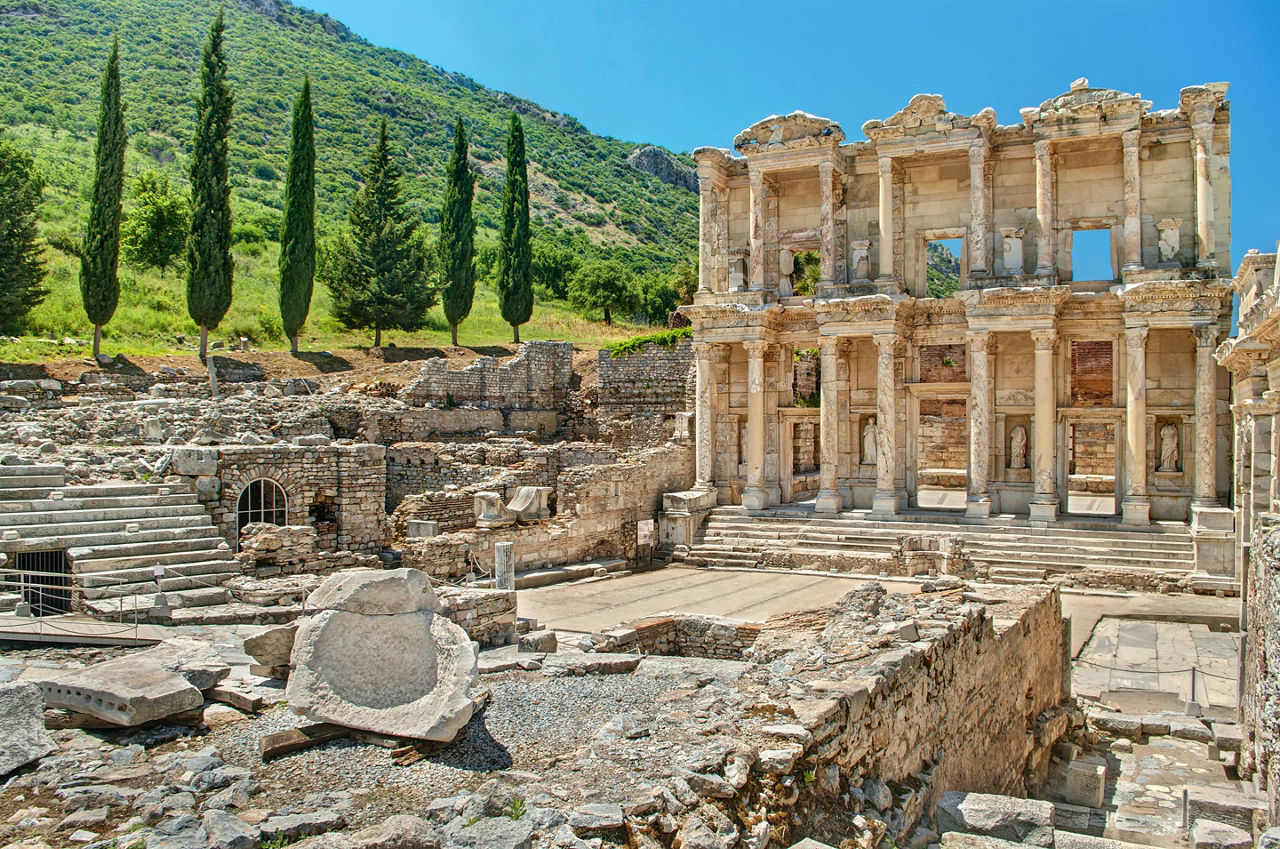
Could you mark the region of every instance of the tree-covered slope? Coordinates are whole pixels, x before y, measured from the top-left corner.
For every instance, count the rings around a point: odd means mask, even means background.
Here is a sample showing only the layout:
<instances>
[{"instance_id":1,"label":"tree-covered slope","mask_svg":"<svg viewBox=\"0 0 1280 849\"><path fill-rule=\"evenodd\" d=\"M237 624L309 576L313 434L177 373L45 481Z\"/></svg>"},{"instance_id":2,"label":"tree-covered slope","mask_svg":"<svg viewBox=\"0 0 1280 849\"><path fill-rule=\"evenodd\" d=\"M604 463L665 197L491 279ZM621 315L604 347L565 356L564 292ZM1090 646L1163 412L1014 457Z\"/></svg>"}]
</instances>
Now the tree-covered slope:
<instances>
[{"instance_id":1,"label":"tree-covered slope","mask_svg":"<svg viewBox=\"0 0 1280 849\"><path fill-rule=\"evenodd\" d=\"M461 115L471 139L477 179L476 215L482 240L492 240L498 221L506 127L512 110L523 116L529 155L532 214L537 231L564 240L623 248L632 267L666 266L691 254L696 241L697 196L628 165L627 156L637 145L592 134L572 118L482 86L408 54L371 45L333 19L278 0L235 0L227 5L227 50L236 99L231 141L233 193L242 220L269 223L281 204L290 106L306 73L312 77L316 123L318 220L323 233L340 221L382 116L388 117L394 143L403 154L408 196L427 222L437 222L454 117ZM0 125L35 155L48 177L55 218L72 219L87 196L99 76L114 34L120 37L122 74L131 144L129 172L162 166L184 185L192 135L200 48L218 4L197 0L0 0Z\"/></svg>"}]
</instances>

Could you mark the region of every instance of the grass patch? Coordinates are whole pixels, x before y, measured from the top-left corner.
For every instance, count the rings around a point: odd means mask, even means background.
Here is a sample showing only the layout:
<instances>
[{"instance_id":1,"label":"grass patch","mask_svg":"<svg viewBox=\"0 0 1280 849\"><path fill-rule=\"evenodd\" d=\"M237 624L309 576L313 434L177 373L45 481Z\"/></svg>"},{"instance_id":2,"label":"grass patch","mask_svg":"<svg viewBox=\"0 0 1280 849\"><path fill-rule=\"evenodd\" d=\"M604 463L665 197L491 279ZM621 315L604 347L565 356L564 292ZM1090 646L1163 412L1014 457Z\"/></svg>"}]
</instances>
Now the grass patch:
<instances>
[{"instance_id":1,"label":"grass patch","mask_svg":"<svg viewBox=\"0 0 1280 849\"><path fill-rule=\"evenodd\" d=\"M686 327L670 329L635 337L603 346L613 358L630 355L637 352L649 344L667 347L675 346L682 339L692 337L691 327Z\"/></svg>"}]
</instances>

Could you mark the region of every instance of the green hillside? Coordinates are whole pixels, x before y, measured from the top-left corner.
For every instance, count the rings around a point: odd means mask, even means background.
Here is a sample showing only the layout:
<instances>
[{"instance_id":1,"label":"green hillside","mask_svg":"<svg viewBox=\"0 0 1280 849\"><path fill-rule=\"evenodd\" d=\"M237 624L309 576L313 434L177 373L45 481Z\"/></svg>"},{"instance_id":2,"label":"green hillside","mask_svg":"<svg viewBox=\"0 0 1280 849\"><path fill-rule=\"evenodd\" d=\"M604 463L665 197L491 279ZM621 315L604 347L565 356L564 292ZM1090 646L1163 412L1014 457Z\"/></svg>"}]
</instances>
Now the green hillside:
<instances>
[{"instance_id":1,"label":"green hillside","mask_svg":"<svg viewBox=\"0 0 1280 849\"><path fill-rule=\"evenodd\" d=\"M692 254L696 246L697 195L629 166L627 156L637 144L592 134L575 119L482 86L404 53L371 45L329 17L275 0L240 0L227 5L227 46L236 99L231 141L233 202L238 227L236 301L219 335L232 335L259 324L266 327L254 337L270 336L275 281L273 244L282 198L290 106L305 73L312 77L316 117L318 230L329 234L341 221L381 117L387 116L406 176L406 195L429 225L437 222L454 117L460 114L467 126L477 178L476 215L481 243L493 239L498 223L506 124L513 110L523 117L529 152L532 214L536 238L574 248L575 253L615 253L636 271L665 270ZM119 36L130 145L126 174L161 168L185 191L201 46L218 5L193 0L0 0L0 128L33 155L47 179L44 231L67 231L79 226L87 209L100 73L114 34ZM106 337L150 337L172 331L186 319L178 280L124 267L121 310ZM49 335L84 333L88 324L75 315L75 266L50 251L52 297L32 315L28 330ZM313 315L329 335L321 296Z\"/></svg>"}]
</instances>

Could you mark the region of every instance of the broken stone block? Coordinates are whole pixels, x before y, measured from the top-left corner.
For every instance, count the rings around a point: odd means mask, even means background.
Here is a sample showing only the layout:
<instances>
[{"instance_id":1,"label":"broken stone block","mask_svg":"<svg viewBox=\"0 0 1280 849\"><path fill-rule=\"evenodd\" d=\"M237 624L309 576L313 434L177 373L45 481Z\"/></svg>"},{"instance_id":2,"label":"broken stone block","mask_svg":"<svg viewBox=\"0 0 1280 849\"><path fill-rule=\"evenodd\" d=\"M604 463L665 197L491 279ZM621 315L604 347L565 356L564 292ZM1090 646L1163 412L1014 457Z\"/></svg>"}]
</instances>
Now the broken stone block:
<instances>
[{"instance_id":1,"label":"broken stone block","mask_svg":"<svg viewBox=\"0 0 1280 849\"><path fill-rule=\"evenodd\" d=\"M406 537L409 539L433 538L439 535L439 522L430 520L408 520L406 524Z\"/></svg>"},{"instance_id":2,"label":"broken stone block","mask_svg":"<svg viewBox=\"0 0 1280 849\"><path fill-rule=\"evenodd\" d=\"M330 575L312 595L310 603L321 610L300 622L291 656L293 670L285 694L292 709L310 719L393 736L449 743L470 719L476 706L467 693L478 677L476 649L461 627L439 613L440 605L427 577L414 569L358 570Z\"/></svg>"},{"instance_id":3,"label":"broken stone block","mask_svg":"<svg viewBox=\"0 0 1280 849\"><path fill-rule=\"evenodd\" d=\"M269 628L244 640L244 651L260 665L269 667L288 666L297 629L296 622L285 625Z\"/></svg>"},{"instance_id":4,"label":"broken stone block","mask_svg":"<svg viewBox=\"0 0 1280 849\"><path fill-rule=\"evenodd\" d=\"M1092 808L1101 808L1104 802L1105 794L1106 768L1102 765L1078 761L1070 763L1067 772L1067 785L1065 795L1066 800L1069 804Z\"/></svg>"},{"instance_id":5,"label":"broken stone block","mask_svg":"<svg viewBox=\"0 0 1280 849\"><path fill-rule=\"evenodd\" d=\"M217 474L218 451L213 448L207 448L184 446L173 449L171 465L174 474L194 477L199 476L213 476Z\"/></svg>"},{"instance_id":6,"label":"broken stone block","mask_svg":"<svg viewBox=\"0 0 1280 849\"><path fill-rule=\"evenodd\" d=\"M1143 723L1141 717L1132 715L1115 713L1090 713L1089 719L1094 728L1102 732L1118 737L1123 737L1133 740L1140 738L1143 732Z\"/></svg>"},{"instance_id":7,"label":"broken stone block","mask_svg":"<svg viewBox=\"0 0 1280 849\"><path fill-rule=\"evenodd\" d=\"M1204 819L1196 821L1191 833L1191 842L1193 849L1251 849L1254 845L1251 834L1231 825Z\"/></svg>"},{"instance_id":8,"label":"broken stone block","mask_svg":"<svg viewBox=\"0 0 1280 849\"><path fill-rule=\"evenodd\" d=\"M520 637L518 645L518 652L541 653L551 653L557 650L558 644L555 632L547 630L531 632Z\"/></svg>"},{"instance_id":9,"label":"broken stone block","mask_svg":"<svg viewBox=\"0 0 1280 849\"><path fill-rule=\"evenodd\" d=\"M18 681L0 685L0 777L57 750L57 744L47 731L44 722L45 703L39 686L29 681Z\"/></svg>"},{"instance_id":10,"label":"broken stone block","mask_svg":"<svg viewBox=\"0 0 1280 849\"><path fill-rule=\"evenodd\" d=\"M1261 798L1224 788L1203 786L1189 786L1188 791L1188 810L1191 822L1195 822L1201 819L1228 824L1244 830L1251 830L1255 812L1261 812L1265 817L1267 808L1265 800Z\"/></svg>"},{"instance_id":11,"label":"broken stone block","mask_svg":"<svg viewBox=\"0 0 1280 849\"><path fill-rule=\"evenodd\" d=\"M230 668L211 645L190 639L173 639L140 653L118 658L77 670L41 670L32 677L44 693L46 705L86 714L117 725L134 726L198 708L203 704L202 690L210 689L229 674Z\"/></svg>"},{"instance_id":12,"label":"broken stone block","mask_svg":"<svg viewBox=\"0 0 1280 849\"><path fill-rule=\"evenodd\" d=\"M938 804L936 817L939 830L943 832L961 831L1003 839L1035 846L1050 847L1054 846L1054 807L1050 802L986 794L950 791L943 794Z\"/></svg>"},{"instance_id":13,"label":"broken stone block","mask_svg":"<svg viewBox=\"0 0 1280 849\"><path fill-rule=\"evenodd\" d=\"M259 829L250 825L231 813L216 809L205 812L203 819L203 825L209 849L255 849L259 844Z\"/></svg>"},{"instance_id":14,"label":"broken stone block","mask_svg":"<svg viewBox=\"0 0 1280 849\"><path fill-rule=\"evenodd\" d=\"M468 825L465 820L459 816L444 829L445 844L453 849L531 849L533 826L526 816L516 821L506 817L483 818Z\"/></svg>"}]
</instances>

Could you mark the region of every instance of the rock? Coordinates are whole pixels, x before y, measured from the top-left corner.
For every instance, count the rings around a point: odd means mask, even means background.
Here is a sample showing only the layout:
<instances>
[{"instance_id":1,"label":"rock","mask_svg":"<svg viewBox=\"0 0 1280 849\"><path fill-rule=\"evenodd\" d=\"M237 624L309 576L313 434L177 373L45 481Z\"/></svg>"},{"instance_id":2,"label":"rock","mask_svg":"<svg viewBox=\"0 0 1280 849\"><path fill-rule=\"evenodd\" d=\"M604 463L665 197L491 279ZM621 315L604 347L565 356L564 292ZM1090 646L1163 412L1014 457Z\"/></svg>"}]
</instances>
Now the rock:
<instances>
[{"instance_id":1,"label":"rock","mask_svg":"<svg viewBox=\"0 0 1280 849\"><path fill-rule=\"evenodd\" d=\"M886 812L893 806L893 795L891 790L882 780L872 778L864 782L862 788L866 801L872 805L877 811Z\"/></svg>"},{"instance_id":2,"label":"rock","mask_svg":"<svg viewBox=\"0 0 1280 849\"><path fill-rule=\"evenodd\" d=\"M786 747L787 748L763 750L759 752L758 764L761 770L768 774L775 775L784 775L790 773L796 762L803 753L803 748L797 745Z\"/></svg>"},{"instance_id":3,"label":"rock","mask_svg":"<svg viewBox=\"0 0 1280 849\"><path fill-rule=\"evenodd\" d=\"M1170 720L1170 733L1173 737L1207 744L1213 742L1214 738L1210 729L1201 722L1196 720Z\"/></svg>"},{"instance_id":4,"label":"rock","mask_svg":"<svg viewBox=\"0 0 1280 849\"><path fill-rule=\"evenodd\" d=\"M1254 844L1251 834L1231 825L1204 819L1196 820L1191 833L1191 842L1193 849L1252 849Z\"/></svg>"},{"instance_id":5,"label":"rock","mask_svg":"<svg viewBox=\"0 0 1280 849\"><path fill-rule=\"evenodd\" d=\"M549 655L544 662L544 674L551 676L619 674L632 672L637 668L642 659L640 655L601 653L577 654L559 654Z\"/></svg>"},{"instance_id":6,"label":"rock","mask_svg":"<svg viewBox=\"0 0 1280 849\"><path fill-rule=\"evenodd\" d=\"M39 670L32 677L42 690L48 707L74 710L118 725L134 726L200 707L204 701L201 691L212 687L229 674L230 669L212 645L189 639L179 638L166 641L154 648L76 670Z\"/></svg>"},{"instance_id":7,"label":"rock","mask_svg":"<svg viewBox=\"0 0 1280 849\"><path fill-rule=\"evenodd\" d=\"M292 843L302 838L338 830L345 826L345 821L341 814L333 811L317 811L309 813L276 816L265 819L260 825L261 839L267 843Z\"/></svg>"},{"instance_id":8,"label":"rock","mask_svg":"<svg viewBox=\"0 0 1280 849\"><path fill-rule=\"evenodd\" d=\"M449 743L474 714L475 704L467 693L478 677L476 648L462 628L436 612L439 606L427 576L414 569L360 570L332 575L313 593L311 603L322 610L300 622L291 654L292 671L285 694L292 708L310 719L388 735Z\"/></svg>"},{"instance_id":9,"label":"rock","mask_svg":"<svg viewBox=\"0 0 1280 849\"><path fill-rule=\"evenodd\" d=\"M44 721L45 702L39 686L29 681L18 681L0 685L0 777L57 750L57 744L45 728Z\"/></svg>"},{"instance_id":10,"label":"rock","mask_svg":"<svg viewBox=\"0 0 1280 849\"><path fill-rule=\"evenodd\" d=\"M558 644L556 635L554 631L545 630L531 632L520 637L518 644L518 651L532 653L552 653L557 651Z\"/></svg>"},{"instance_id":11,"label":"rock","mask_svg":"<svg viewBox=\"0 0 1280 849\"><path fill-rule=\"evenodd\" d=\"M65 817L58 826L59 830L67 830L98 826L107 821L110 810L107 806L97 808L89 808L76 811Z\"/></svg>"},{"instance_id":12,"label":"rock","mask_svg":"<svg viewBox=\"0 0 1280 849\"><path fill-rule=\"evenodd\" d=\"M733 798L736 794L735 788L727 781L719 776L699 773L692 773L684 776L691 789L700 796L710 798Z\"/></svg>"},{"instance_id":13,"label":"rock","mask_svg":"<svg viewBox=\"0 0 1280 849\"><path fill-rule=\"evenodd\" d=\"M285 666L289 664L297 628L296 622L269 628L244 640L244 651L261 665L273 667Z\"/></svg>"},{"instance_id":14,"label":"rock","mask_svg":"<svg viewBox=\"0 0 1280 849\"><path fill-rule=\"evenodd\" d=\"M1054 839L1054 808L1050 802L985 794L950 791L943 794L938 804L936 817L939 831L960 831L989 836L1035 846L1052 847Z\"/></svg>"},{"instance_id":15,"label":"rock","mask_svg":"<svg viewBox=\"0 0 1280 849\"><path fill-rule=\"evenodd\" d=\"M408 815L393 815L383 822L366 828L347 836L353 849L440 849L440 841L435 831L429 823L419 817Z\"/></svg>"},{"instance_id":16,"label":"rock","mask_svg":"<svg viewBox=\"0 0 1280 849\"><path fill-rule=\"evenodd\" d=\"M1273 827L1260 835L1257 844L1257 849L1280 849L1280 827Z\"/></svg>"},{"instance_id":17,"label":"rock","mask_svg":"<svg viewBox=\"0 0 1280 849\"><path fill-rule=\"evenodd\" d=\"M616 804L588 804L576 808L569 817L569 826L577 834L590 833L598 831L618 829L623 827L625 819L621 806Z\"/></svg>"},{"instance_id":18,"label":"rock","mask_svg":"<svg viewBox=\"0 0 1280 849\"><path fill-rule=\"evenodd\" d=\"M1081 761L1074 761L1069 766L1067 772L1067 785L1065 793L1066 800L1069 804L1092 808L1100 808L1104 805L1105 793L1106 769L1103 765Z\"/></svg>"},{"instance_id":19,"label":"rock","mask_svg":"<svg viewBox=\"0 0 1280 849\"><path fill-rule=\"evenodd\" d=\"M652 175L662 182L692 192L698 192L698 179L695 170L683 166L667 151L651 145L644 145L633 149L627 158L628 164L635 169Z\"/></svg>"},{"instance_id":20,"label":"rock","mask_svg":"<svg viewBox=\"0 0 1280 849\"><path fill-rule=\"evenodd\" d=\"M209 849L258 849L260 830L246 823L238 817L223 810L208 810L203 816L203 825Z\"/></svg>"},{"instance_id":21,"label":"rock","mask_svg":"<svg viewBox=\"0 0 1280 849\"><path fill-rule=\"evenodd\" d=\"M467 825L468 821L460 817L454 819L446 828L443 835L445 839L444 845L452 849L532 849L533 824L525 818L515 820L505 817L482 818Z\"/></svg>"},{"instance_id":22,"label":"rock","mask_svg":"<svg viewBox=\"0 0 1280 849\"><path fill-rule=\"evenodd\" d=\"M211 476L217 474L218 454L217 449L185 446L173 448L171 459L171 466L174 473L178 475L195 477L200 476Z\"/></svg>"}]
</instances>

